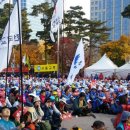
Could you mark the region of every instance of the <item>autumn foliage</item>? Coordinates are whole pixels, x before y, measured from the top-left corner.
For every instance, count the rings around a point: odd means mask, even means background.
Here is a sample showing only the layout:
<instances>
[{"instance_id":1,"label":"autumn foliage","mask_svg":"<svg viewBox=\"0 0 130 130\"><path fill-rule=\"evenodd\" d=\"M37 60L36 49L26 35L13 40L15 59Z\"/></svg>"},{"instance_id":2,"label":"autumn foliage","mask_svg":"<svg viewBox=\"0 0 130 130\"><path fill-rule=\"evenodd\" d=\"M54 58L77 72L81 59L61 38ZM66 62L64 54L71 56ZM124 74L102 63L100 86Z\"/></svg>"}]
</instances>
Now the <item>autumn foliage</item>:
<instances>
[{"instance_id":1,"label":"autumn foliage","mask_svg":"<svg viewBox=\"0 0 130 130\"><path fill-rule=\"evenodd\" d=\"M119 40L115 41L109 42L106 44L101 45L100 50L101 54L103 55L105 52L109 58L116 64L119 66L123 65L124 64L126 59L130 54L130 36L128 37L123 35Z\"/></svg>"}]
</instances>

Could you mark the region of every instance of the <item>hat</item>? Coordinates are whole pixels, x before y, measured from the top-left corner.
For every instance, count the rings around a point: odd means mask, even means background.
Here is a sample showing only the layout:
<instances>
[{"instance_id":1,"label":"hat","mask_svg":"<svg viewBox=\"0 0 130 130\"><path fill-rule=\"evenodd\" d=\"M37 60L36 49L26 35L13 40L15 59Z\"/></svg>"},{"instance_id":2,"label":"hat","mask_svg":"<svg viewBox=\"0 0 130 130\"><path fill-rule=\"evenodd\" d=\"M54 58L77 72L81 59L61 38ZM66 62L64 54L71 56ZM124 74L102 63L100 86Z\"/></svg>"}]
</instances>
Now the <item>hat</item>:
<instances>
[{"instance_id":1,"label":"hat","mask_svg":"<svg viewBox=\"0 0 130 130\"><path fill-rule=\"evenodd\" d=\"M123 111L121 118L121 121L125 121L129 118L127 117L130 117L130 112L126 111Z\"/></svg>"},{"instance_id":2,"label":"hat","mask_svg":"<svg viewBox=\"0 0 130 130\"><path fill-rule=\"evenodd\" d=\"M34 97L34 99L33 103L38 102L36 101L41 101L39 97L37 96L38 97Z\"/></svg>"},{"instance_id":3,"label":"hat","mask_svg":"<svg viewBox=\"0 0 130 130\"><path fill-rule=\"evenodd\" d=\"M34 93L29 93L28 95L31 96L36 97L38 96Z\"/></svg>"},{"instance_id":4,"label":"hat","mask_svg":"<svg viewBox=\"0 0 130 130\"><path fill-rule=\"evenodd\" d=\"M66 100L67 99L63 97L60 99L59 100L60 103L61 101L65 103L66 104L67 104Z\"/></svg>"},{"instance_id":5,"label":"hat","mask_svg":"<svg viewBox=\"0 0 130 130\"><path fill-rule=\"evenodd\" d=\"M51 96L49 97L50 101L54 102L55 101L55 97L53 96Z\"/></svg>"}]
</instances>

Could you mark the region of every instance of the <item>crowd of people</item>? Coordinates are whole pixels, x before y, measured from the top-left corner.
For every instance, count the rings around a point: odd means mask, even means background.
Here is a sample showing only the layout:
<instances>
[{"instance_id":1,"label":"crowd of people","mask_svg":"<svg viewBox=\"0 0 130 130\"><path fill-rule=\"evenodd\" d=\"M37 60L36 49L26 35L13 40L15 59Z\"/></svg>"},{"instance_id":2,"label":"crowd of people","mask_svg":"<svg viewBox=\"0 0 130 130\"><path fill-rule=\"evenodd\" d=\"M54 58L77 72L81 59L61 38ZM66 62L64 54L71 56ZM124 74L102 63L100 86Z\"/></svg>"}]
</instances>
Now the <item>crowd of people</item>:
<instances>
[{"instance_id":1,"label":"crowd of people","mask_svg":"<svg viewBox=\"0 0 130 130\"><path fill-rule=\"evenodd\" d=\"M7 87L6 84L6 78L3 76L0 77L0 111L1 115L0 124L0 130L17 130L21 129L26 130L60 130L62 120L69 118L70 120L74 116L91 116L96 119L95 113L105 113L119 115L113 121L114 127L118 130L130 130L129 119L130 115L129 110L130 112L130 80L107 79L100 75L98 79L93 77L89 78L76 78L72 85L67 85L67 79L63 77L64 78L53 78L49 77L47 78L43 77L23 76L23 95L21 96L20 78L11 76L7 78ZM95 130L100 130L100 127L105 128L101 130L106 130L104 122L99 121L95 121L92 127ZM126 116L127 117L123 117L125 112Z\"/></svg>"}]
</instances>

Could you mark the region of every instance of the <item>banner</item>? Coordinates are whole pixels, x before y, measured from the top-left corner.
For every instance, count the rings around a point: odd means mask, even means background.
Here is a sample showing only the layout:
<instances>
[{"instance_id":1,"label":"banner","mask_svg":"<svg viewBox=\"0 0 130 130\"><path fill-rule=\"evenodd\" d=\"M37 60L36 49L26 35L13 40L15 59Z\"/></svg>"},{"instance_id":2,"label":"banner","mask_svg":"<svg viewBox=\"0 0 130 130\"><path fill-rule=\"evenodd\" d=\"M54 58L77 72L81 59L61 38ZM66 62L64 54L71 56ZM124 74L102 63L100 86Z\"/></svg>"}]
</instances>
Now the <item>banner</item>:
<instances>
[{"instance_id":1,"label":"banner","mask_svg":"<svg viewBox=\"0 0 130 130\"><path fill-rule=\"evenodd\" d=\"M51 25L50 36L52 41L55 42L55 40L53 34L55 31L56 33L59 27L62 22L63 16L63 8L64 0L58 0L56 4L55 9L53 13L51 21Z\"/></svg>"},{"instance_id":2,"label":"banner","mask_svg":"<svg viewBox=\"0 0 130 130\"><path fill-rule=\"evenodd\" d=\"M10 17L10 19L7 24L4 31L2 38L0 41L0 48L3 48L8 46L8 36L9 38L9 46L15 45L19 44L19 37L20 39L19 32L19 27L18 16L18 12L17 1ZM20 9L19 13L20 11L19 17L20 15L20 25L21 23L21 1L19 1L19 11ZM9 23L10 25L10 30L9 27ZM9 37L8 35L9 33Z\"/></svg>"},{"instance_id":3,"label":"banner","mask_svg":"<svg viewBox=\"0 0 130 130\"><path fill-rule=\"evenodd\" d=\"M59 70L58 69L58 65L56 64L49 64L45 65L34 65L34 72L51 72Z\"/></svg>"},{"instance_id":4,"label":"banner","mask_svg":"<svg viewBox=\"0 0 130 130\"><path fill-rule=\"evenodd\" d=\"M1 40L0 41L0 60L1 58L0 63L0 73L3 69L7 68L7 60L8 44L8 34L10 34L9 39L9 47L8 62L9 62L11 56L12 50L12 45L16 45L19 44L19 33L18 18L18 14L17 5L17 1L10 17L10 33L9 30L9 22L8 22L4 32ZM19 1L20 4L19 5L21 11L21 1Z\"/></svg>"},{"instance_id":5,"label":"banner","mask_svg":"<svg viewBox=\"0 0 130 130\"><path fill-rule=\"evenodd\" d=\"M84 46L82 40L83 39L81 39L77 48L74 59L73 60L71 67L70 72L67 79L67 84L72 84L76 75L78 74L80 69L84 67L85 63L84 50Z\"/></svg>"}]
</instances>

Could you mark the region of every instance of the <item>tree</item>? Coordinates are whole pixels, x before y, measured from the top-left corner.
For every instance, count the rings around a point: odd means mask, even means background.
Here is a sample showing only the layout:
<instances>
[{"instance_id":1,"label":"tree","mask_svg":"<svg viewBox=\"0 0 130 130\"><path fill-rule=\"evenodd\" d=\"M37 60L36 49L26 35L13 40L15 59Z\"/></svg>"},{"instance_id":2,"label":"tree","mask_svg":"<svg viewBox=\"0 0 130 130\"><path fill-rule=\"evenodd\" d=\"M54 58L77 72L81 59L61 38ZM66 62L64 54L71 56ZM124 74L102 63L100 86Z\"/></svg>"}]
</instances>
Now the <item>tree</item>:
<instances>
[{"instance_id":1,"label":"tree","mask_svg":"<svg viewBox=\"0 0 130 130\"><path fill-rule=\"evenodd\" d=\"M91 61L90 61L92 58L92 51L99 48L100 45L107 42L108 41L109 33L108 35L107 31L111 30L105 26L104 27L105 22L95 21L88 21L88 26L85 28L88 30L87 35L89 37L88 40L89 45L88 46L89 50L88 51L87 63L86 61L87 66L89 66ZM96 52L94 55L96 54L97 56Z\"/></svg>"},{"instance_id":2,"label":"tree","mask_svg":"<svg viewBox=\"0 0 130 130\"><path fill-rule=\"evenodd\" d=\"M124 18L130 18L130 4L126 7L125 7L124 11L121 13Z\"/></svg>"},{"instance_id":3,"label":"tree","mask_svg":"<svg viewBox=\"0 0 130 130\"><path fill-rule=\"evenodd\" d=\"M101 49L100 51L102 55L105 53L107 53L108 57L116 64L119 66L123 65L125 63L125 59L126 59L128 55L129 57L130 51L130 37L122 36L121 37L118 41L116 41L108 42L108 43L101 46L100 49Z\"/></svg>"},{"instance_id":4,"label":"tree","mask_svg":"<svg viewBox=\"0 0 130 130\"><path fill-rule=\"evenodd\" d=\"M37 31L36 36L40 38L39 39L43 40L45 41L44 45L45 43L45 60L47 64L48 51L48 47L46 46L52 46L52 41L50 39L50 32L49 34L51 20L53 11L54 9L54 7L51 7L49 3L47 2L43 3L39 4L41 5L34 5L32 8L33 10L31 14L29 15L35 16L39 16L37 15L42 14L43 16L43 18L41 18L41 23L43 26L43 31Z\"/></svg>"},{"instance_id":5,"label":"tree","mask_svg":"<svg viewBox=\"0 0 130 130\"><path fill-rule=\"evenodd\" d=\"M32 65L39 64L45 64L45 59L43 57L43 53L45 50L45 45L41 42L40 44L36 44L32 43L28 44L22 44L22 54L28 56L30 61L31 66ZM15 60L15 64L20 64L20 59L19 46L16 47L12 49L14 49L14 54L13 52L11 58L10 62L11 61ZM51 60L50 63L52 63L55 61ZM16 57L15 58L15 59L12 58Z\"/></svg>"},{"instance_id":6,"label":"tree","mask_svg":"<svg viewBox=\"0 0 130 130\"><path fill-rule=\"evenodd\" d=\"M100 44L105 43L108 39L109 33L108 35L107 31L111 30L104 26L105 24L105 22L96 21L92 21L85 18L84 17L85 13L82 11L82 7L81 6L77 6L75 7L70 7L70 11L69 9L65 14L65 18L64 22L65 26L64 31L67 36L68 37L72 39L76 40L76 42L80 41L80 38L82 38L87 41L89 45L90 46L87 45L86 47L88 50L88 46L89 48L89 56L85 59L87 59L87 64L89 67L90 63L90 59L92 59L91 55L92 51L93 48L97 48Z\"/></svg>"},{"instance_id":7,"label":"tree","mask_svg":"<svg viewBox=\"0 0 130 130\"><path fill-rule=\"evenodd\" d=\"M24 9L22 11L22 41L25 42L29 41L30 35L30 33L33 31L28 27L30 26L30 22L27 18L27 14L28 16L27 11L28 10Z\"/></svg>"},{"instance_id":8,"label":"tree","mask_svg":"<svg viewBox=\"0 0 130 130\"><path fill-rule=\"evenodd\" d=\"M9 7L11 11L10 13L10 15L13 9L13 5L9 4L5 4L3 8L0 9L0 39L1 39L3 32L9 19ZM30 36L30 32L32 32L32 30L28 27L30 26L29 23L30 23L27 18L27 13L26 9L23 9L22 12L22 41L24 42L29 40Z\"/></svg>"},{"instance_id":9,"label":"tree","mask_svg":"<svg viewBox=\"0 0 130 130\"><path fill-rule=\"evenodd\" d=\"M8 21L9 17L9 9L10 7L10 12L12 12L13 8L13 6L9 4L5 4L3 8L0 8L0 39L1 39L3 32Z\"/></svg>"},{"instance_id":10,"label":"tree","mask_svg":"<svg viewBox=\"0 0 130 130\"><path fill-rule=\"evenodd\" d=\"M87 30L86 29L86 25L88 24L88 20L84 18L83 18L85 14L82 10L82 7L80 6L76 6L74 7L70 7L70 10L67 11L64 16L64 27L65 25L63 32L64 30L64 32L67 36L68 38L75 39L77 41L78 41L82 38L80 37L85 37L86 35Z\"/></svg>"}]
</instances>

